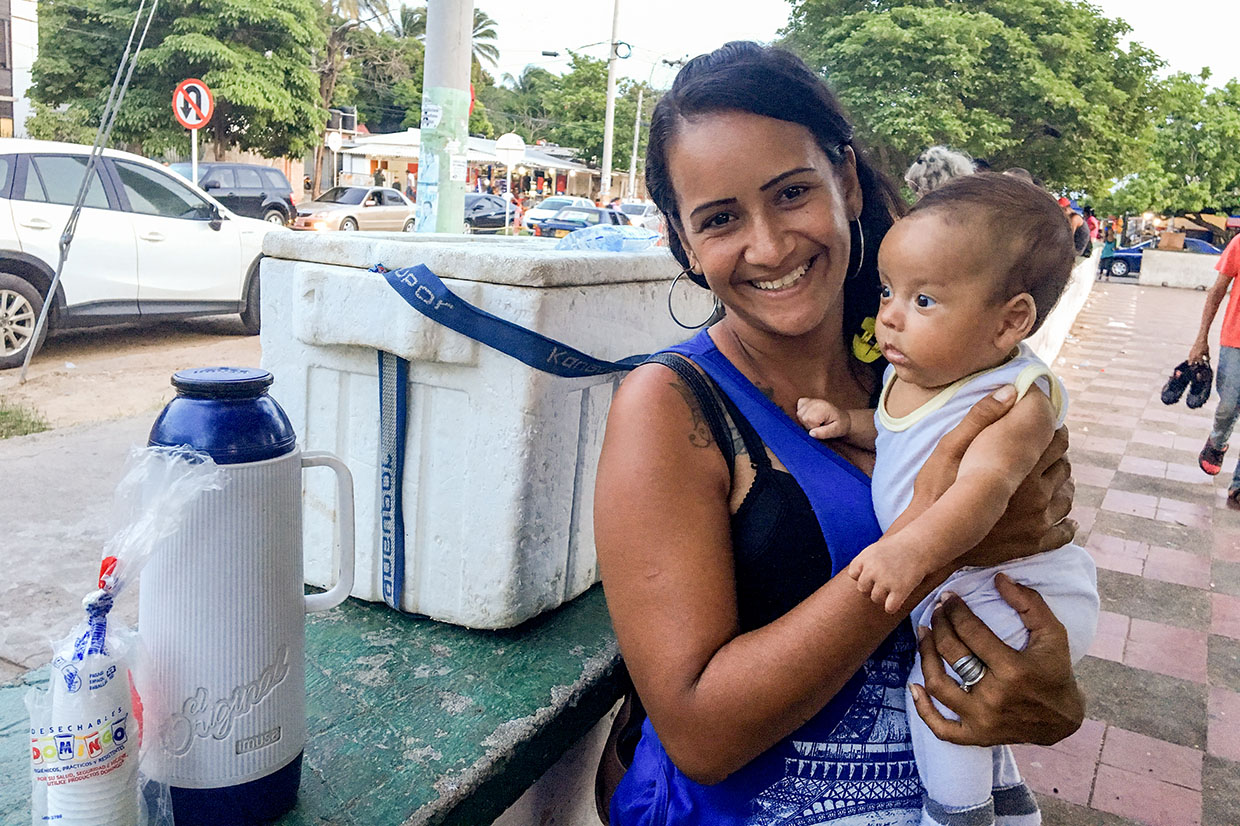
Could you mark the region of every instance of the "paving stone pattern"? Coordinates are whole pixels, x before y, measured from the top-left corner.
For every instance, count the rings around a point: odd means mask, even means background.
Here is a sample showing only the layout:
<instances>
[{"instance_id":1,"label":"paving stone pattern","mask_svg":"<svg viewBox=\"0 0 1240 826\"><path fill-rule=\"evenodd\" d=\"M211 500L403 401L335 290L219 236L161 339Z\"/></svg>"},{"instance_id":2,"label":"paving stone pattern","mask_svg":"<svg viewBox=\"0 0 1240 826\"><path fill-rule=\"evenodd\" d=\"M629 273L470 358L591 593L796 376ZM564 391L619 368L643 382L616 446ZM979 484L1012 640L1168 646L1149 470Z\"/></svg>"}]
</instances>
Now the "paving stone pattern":
<instances>
[{"instance_id":1,"label":"paving stone pattern","mask_svg":"<svg viewBox=\"0 0 1240 826\"><path fill-rule=\"evenodd\" d=\"M1197 467L1197 455L1209 432L1217 396L1199 410L1163 405L1158 395L1173 366L1184 359L1198 328L1203 292L1098 283L1054 366L1070 391L1071 458L1078 490L1073 515L1082 526L1076 540L1089 549L1098 565L1102 610L1096 641L1076 671L1089 699L1086 724L1074 736L1051 748L1024 746L1015 749L1023 772L1042 802L1045 822L1057 826L1240 826L1240 513L1226 507L1226 491L1237 457L1229 456L1220 475L1212 479ZM1217 357L1217 328L1211 340Z\"/></svg>"}]
</instances>

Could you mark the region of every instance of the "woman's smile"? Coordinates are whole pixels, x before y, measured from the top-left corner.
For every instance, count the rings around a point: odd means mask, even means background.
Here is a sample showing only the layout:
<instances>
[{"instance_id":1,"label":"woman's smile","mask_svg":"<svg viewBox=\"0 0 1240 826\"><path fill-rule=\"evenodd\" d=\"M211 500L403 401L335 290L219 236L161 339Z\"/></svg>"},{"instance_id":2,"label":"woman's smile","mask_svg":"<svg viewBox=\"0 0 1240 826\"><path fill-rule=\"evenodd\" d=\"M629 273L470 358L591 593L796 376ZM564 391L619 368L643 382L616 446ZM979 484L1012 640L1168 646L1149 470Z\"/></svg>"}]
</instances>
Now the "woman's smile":
<instances>
[{"instance_id":1,"label":"woman's smile","mask_svg":"<svg viewBox=\"0 0 1240 826\"><path fill-rule=\"evenodd\" d=\"M815 255L785 275L774 279L753 279L748 282L756 288L771 293L787 291L796 284L800 283L819 256Z\"/></svg>"}]
</instances>

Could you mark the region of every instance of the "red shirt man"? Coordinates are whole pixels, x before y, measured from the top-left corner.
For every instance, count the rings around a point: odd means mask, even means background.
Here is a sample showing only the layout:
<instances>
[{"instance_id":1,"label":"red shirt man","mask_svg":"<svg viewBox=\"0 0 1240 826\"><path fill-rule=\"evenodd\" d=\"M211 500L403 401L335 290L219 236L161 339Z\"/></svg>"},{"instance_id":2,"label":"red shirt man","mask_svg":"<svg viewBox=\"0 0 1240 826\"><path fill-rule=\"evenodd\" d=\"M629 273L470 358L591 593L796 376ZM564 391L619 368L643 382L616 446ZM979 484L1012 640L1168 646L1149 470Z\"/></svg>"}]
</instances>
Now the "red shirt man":
<instances>
[{"instance_id":1,"label":"red shirt man","mask_svg":"<svg viewBox=\"0 0 1240 826\"><path fill-rule=\"evenodd\" d=\"M1232 289L1221 330L1219 354L1215 366L1214 386L1219 398L1211 433L1199 456L1199 464L1207 474L1216 475L1221 470L1223 457L1240 411L1240 289ZM1228 244L1216 265L1219 275L1207 295L1198 336L1190 351L1188 361L1194 363L1209 358L1208 334L1219 307L1237 275L1240 275L1240 235ZM1240 466L1229 485L1227 501L1230 507L1240 508Z\"/></svg>"}]
</instances>

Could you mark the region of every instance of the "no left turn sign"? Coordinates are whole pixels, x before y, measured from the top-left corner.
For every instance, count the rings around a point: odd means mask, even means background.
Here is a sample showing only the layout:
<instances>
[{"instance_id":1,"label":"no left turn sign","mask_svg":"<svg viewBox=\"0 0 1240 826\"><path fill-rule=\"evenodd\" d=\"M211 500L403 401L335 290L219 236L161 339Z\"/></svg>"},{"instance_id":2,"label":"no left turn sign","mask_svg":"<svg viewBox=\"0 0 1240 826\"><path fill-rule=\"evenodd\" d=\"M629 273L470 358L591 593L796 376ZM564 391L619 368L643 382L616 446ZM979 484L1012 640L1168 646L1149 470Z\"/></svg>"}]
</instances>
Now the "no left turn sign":
<instances>
[{"instance_id":1,"label":"no left turn sign","mask_svg":"<svg viewBox=\"0 0 1240 826\"><path fill-rule=\"evenodd\" d=\"M196 130L206 125L213 112L213 98L209 89L203 81L191 77L178 84L173 94L173 109L176 119L187 129Z\"/></svg>"}]
</instances>

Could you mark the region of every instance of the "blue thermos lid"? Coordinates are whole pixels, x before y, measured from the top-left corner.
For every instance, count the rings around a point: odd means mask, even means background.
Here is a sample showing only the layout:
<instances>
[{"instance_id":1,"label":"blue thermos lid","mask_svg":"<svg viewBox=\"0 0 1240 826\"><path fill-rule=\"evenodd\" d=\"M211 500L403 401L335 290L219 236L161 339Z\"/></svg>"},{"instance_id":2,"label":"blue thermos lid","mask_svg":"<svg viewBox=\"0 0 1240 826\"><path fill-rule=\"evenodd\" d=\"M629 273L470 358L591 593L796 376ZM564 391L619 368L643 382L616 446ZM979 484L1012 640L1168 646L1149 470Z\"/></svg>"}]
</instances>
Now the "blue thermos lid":
<instances>
[{"instance_id":1,"label":"blue thermos lid","mask_svg":"<svg viewBox=\"0 0 1240 826\"><path fill-rule=\"evenodd\" d=\"M157 418L150 433L149 444L153 446L172 446L187 445L208 454L219 464L239 464L275 458L295 449L296 435L286 414L267 392L274 379L270 372L256 368L203 367L178 371L170 380L178 393Z\"/></svg>"}]
</instances>

